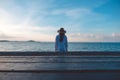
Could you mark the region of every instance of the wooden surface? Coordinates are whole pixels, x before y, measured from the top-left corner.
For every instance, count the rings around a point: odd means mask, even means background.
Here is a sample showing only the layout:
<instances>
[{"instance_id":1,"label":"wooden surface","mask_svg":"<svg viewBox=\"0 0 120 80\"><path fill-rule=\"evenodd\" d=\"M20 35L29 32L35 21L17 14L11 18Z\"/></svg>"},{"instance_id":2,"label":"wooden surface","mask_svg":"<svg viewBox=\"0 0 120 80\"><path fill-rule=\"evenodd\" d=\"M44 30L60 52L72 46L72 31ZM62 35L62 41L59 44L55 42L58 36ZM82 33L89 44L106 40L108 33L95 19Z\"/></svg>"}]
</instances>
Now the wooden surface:
<instances>
[{"instance_id":1,"label":"wooden surface","mask_svg":"<svg viewBox=\"0 0 120 80\"><path fill-rule=\"evenodd\" d=\"M104 79L105 77L105 80L109 79L110 80L120 80L120 52L75 52L63 53L45 52L0 52L0 80L49 80L54 80L58 79L59 80L67 79L74 80L76 77L76 80L82 79L87 80L91 79L93 80L97 79L98 80ZM86 76L88 77L85 77Z\"/></svg>"}]
</instances>

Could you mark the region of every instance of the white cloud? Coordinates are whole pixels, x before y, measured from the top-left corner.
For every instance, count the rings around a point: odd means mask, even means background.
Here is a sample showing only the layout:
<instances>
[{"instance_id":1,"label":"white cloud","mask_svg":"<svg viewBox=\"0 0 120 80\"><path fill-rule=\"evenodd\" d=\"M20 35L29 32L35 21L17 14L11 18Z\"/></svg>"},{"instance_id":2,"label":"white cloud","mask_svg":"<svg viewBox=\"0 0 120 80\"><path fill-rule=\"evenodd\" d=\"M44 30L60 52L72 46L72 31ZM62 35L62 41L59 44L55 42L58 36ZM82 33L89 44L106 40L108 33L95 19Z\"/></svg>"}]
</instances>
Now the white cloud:
<instances>
[{"instance_id":1,"label":"white cloud","mask_svg":"<svg viewBox=\"0 0 120 80\"><path fill-rule=\"evenodd\" d=\"M96 2L95 1L95 6L93 7L99 7L105 4L111 0L100 0ZM97 3L97 4L96 5L96 3Z\"/></svg>"},{"instance_id":2,"label":"white cloud","mask_svg":"<svg viewBox=\"0 0 120 80\"><path fill-rule=\"evenodd\" d=\"M70 10L66 12L66 15L74 18L79 18L84 16L88 14L90 14L90 10L86 9L72 9L74 10Z\"/></svg>"},{"instance_id":3,"label":"white cloud","mask_svg":"<svg viewBox=\"0 0 120 80\"><path fill-rule=\"evenodd\" d=\"M0 8L0 25L8 24L11 23L12 20L9 19L12 19L9 13L3 9Z\"/></svg>"},{"instance_id":4,"label":"white cloud","mask_svg":"<svg viewBox=\"0 0 120 80\"><path fill-rule=\"evenodd\" d=\"M0 27L0 30L4 33L1 33L0 38L0 39L4 39L17 40L30 40L28 39L32 40L30 39L41 41L53 41L56 33L57 32L57 28L55 28L52 26L37 26L25 25L21 24L17 25L12 24L14 25L5 25ZM13 38L11 37L14 36Z\"/></svg>"},{"instance_id":5,"label":"white cloud","mask_svg":"<svg viewBox=\"0 0 120 80\"><path fill-rule=\"evenodd\" d=\"M120 42L120 33L114 33L110 35L100 34L85 34L75 33L73 34L69 34L68 37L69 37L71 41L84 42Z\"/></svg>"},{"instance_id":6,"label":"white cloud","mask_svg":"<svg viewBox=\"0 0 120 80\"><path fill-rule=\"evenodd\" d=\"M105 19L103 15L95 12L93 11L91 10L93 9L85 8L76 8L72 9L60 9L54 10L50 13L53 15L56 15L61 16L62 15L66 16L66 19L67 17L69 21L71 18L72 22L74 19L74 21L78 20L76 21L81 20L83 22L96 21Z\"/></svg>"},{"instance_id":7,"label":"white cloud","mask_svg":"<svg viewBox=\"0 0 120 80\"><path fill-rule=\"evenodd\" d=\"M120 33L112 33L112 37L120 37Z\"/></svg>"},{"instance_id":8,"label":"white cloud","mask_svg":"<svg viewBox=\"0 0 120 80\"><path fill-rule=\"evenodd\" d=\"M7 39L11 39L15 37L7 35L0 31L0 40Z\"/></svg>"},{"instance_id":9,"label":"white cloud","mask_svg":"<svg viewBox=\"0 0 120 80\"><path fill-rule=\"evenodd\" d=\"M73 9L61 9L52 11L52 14L55 15L59 15L63 14L69 17L75 18L79 18L91 13L92 12L88 9L82 8L77 8Z\"/></svg>"}]
</instances>

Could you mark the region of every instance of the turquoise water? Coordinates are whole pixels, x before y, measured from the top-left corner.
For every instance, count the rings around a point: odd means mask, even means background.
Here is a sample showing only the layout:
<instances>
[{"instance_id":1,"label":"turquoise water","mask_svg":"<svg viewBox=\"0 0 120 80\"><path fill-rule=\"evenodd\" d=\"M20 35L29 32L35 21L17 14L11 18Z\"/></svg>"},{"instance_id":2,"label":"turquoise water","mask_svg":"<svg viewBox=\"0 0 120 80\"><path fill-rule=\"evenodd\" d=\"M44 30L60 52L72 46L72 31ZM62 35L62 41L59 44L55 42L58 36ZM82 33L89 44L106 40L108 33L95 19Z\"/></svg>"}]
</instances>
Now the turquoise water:
<instances>
[{"instance_id":1,"label":"turquoise water","mask_svg":"<svg viewBox=\"0 0 120 80\"><path fill-rule=\"evenodd\" d=\"M54 51L54 44L55 46L54 42L0 42L0 51ZM102 43L98 43L94 42L90 43L86 42L82 43L84 42L71 42L67 45L69 46L68 49L70 51L120 51L120 43L110 43L110 42L108 43L104 43L106 42Z\"/></svg>"}]
</instances>

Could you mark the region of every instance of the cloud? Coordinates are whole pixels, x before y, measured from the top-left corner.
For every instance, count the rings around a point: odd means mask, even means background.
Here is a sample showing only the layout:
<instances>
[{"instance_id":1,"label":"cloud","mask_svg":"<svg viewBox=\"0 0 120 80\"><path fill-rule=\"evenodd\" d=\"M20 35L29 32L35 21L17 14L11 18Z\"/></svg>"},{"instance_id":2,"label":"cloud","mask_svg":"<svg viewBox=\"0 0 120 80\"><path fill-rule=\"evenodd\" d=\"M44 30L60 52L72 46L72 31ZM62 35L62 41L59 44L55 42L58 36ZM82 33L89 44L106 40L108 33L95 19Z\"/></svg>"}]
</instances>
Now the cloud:
<instances>
[{"instance_id":1,"label":"cloud","mask_svg":"<svg viewBox=\"0 0 120 80\"><path fill-rule=\"evenodd\" d=\"M1 41L3 39L8 39L15 38L13 36L9 36L5 34L2 32L0 32L0 37Z\"/></svg>"},{"instance_id":2,"label":"cloud","mask_svg":"<svg viewBox=\"0 0 120 80\"><path fill-rule=\"evenodd\" d=\"M6 11L5 10L0 8L0 25L10 24L12 20L9 19L12 19L11 15Z\"/></svg>"},{"instance_id":3,"label":"cloud","mask_svg":"<svg viewBox=\"0 0 120 80\"><path fill-rule=\"evenodd\" d=\"M111 0L98 0L100 1L94 0L94 8L99 7L105 4Z\"/></svg>"},{"instance_id":4,"label":"cloud","mask_svg":"<svg viewBox=\"0 0 120 80\"><path fill-rule=\"evenodd\" d=\"M112 37L120 37L120 33L112 33Z\"/></svg>"},{"instance_id":5,"label":"cloud","mask_svg":"<svg viewBox=\"0 0 120 80\"><path fill-rule=\"evenodd\" d=\"M94 0L88 1L90 0L81 1L77 0L79 1L70 0L72 1L70 3L69 0L63 1L65 0L61 0L60 2L59 0L59 3L62 2L62 6L64 6L64 7L60 7L57 9L52 11L52 14L56 15L60 15L63 14L67 16L70 16L74 18L75 16L75 18L78 17L82 17L84 15L90 14L94 13L92 10L105 4L109 1L111 0L98 0L100 1L96 0ZM57 6L61 6L60 4L57 4ZM74 6L76 7L69 7L71 6L75 5Z\"/></svg>"},{"instance_id":6,"label":"cloud","mask_svg":"<svg viewBox=\"0 0 120 80\"><path fill-rule=\"evenodd\" d=\"M92 12L88 9L82 8L76 8L72 9L63 9L55 10L51 13L54 15L61 15L61 14L65 15L69 17L75 18L79 18L86 15L91 13Z\"/></svg>"},{"instance_id":7,"label":"cloud","mask_svg":"<svg viewBox=\"0 0 120 80\"><path fill-rule=\"evenodd\" d=\"M84 34L76 33L72 33L74 34L69 34L68 37L72 40L70 41L84 42L120 42L120 33L112 33L111 35L99 34Z\"/></svg>"},{"instance_id":8,"label":"cloud","mask_svg":"<svg viewBox=\"0 0 120 80\"><path fill-rule=\"evenodd\" d=\"M38 26L24 25L26 26L20 25L10 25L12 26L8 25L10 26L5 26L0 29L5 32L3 33L5 34L1 33L0 38L3 39L18 40L32 40L30 39L41 41L53 41L55 37L55 33L56 34L58 29L53 27L54 26ZM9 29L6 29L7 28ZM15 37L12 37L13 36Z\"/></svg>"},{"instance_id":9,"label":"cloud","mask_svg":"<svg viewBox=\"0 0 120 80\"><path fill-rule=\"evenodd\" d=\"M75 8L71 9L60 9L54 10L50 13L53 15L62 16L60 17L65 16L64 18L68 20L69 23L74 23L75 26L76 24L76 23L80 25L80 24L84 24L90 22L91 23L96 22L100 22L105 20L105 19L104 15L101 14L93 11L92 9L86 8Z\"/></svg>"}]
</instances>

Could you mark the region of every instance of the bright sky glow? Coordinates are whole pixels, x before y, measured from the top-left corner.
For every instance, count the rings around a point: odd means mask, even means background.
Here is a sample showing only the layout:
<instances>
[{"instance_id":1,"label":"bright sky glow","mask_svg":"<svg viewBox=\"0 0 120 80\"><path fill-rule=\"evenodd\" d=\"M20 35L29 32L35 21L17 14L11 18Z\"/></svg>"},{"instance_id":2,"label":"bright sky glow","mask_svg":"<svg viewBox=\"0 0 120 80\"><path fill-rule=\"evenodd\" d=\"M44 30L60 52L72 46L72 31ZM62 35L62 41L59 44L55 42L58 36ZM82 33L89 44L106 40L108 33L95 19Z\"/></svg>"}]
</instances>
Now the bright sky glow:
<instances>
[{"instance_id":1,"label":"bright sky glow","mask_svg":"<svg viewBox=\"0 0 120 80\"><path fill-rule=\"evenodd\" d=\"M58 34L57 31L60 27L64 27L67 32L68 40L71 42L120 42L120 0L0 0L0 40L19 40L17 41L26 40L46 41L53 41L55 40L55 36Z\"/></svg>"}]
</instances>

